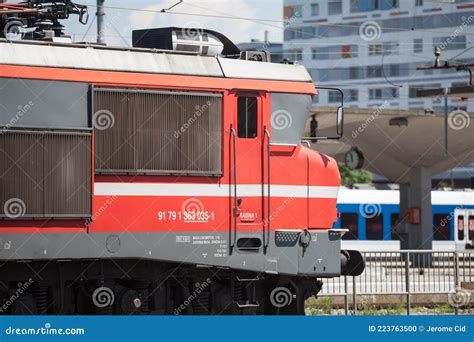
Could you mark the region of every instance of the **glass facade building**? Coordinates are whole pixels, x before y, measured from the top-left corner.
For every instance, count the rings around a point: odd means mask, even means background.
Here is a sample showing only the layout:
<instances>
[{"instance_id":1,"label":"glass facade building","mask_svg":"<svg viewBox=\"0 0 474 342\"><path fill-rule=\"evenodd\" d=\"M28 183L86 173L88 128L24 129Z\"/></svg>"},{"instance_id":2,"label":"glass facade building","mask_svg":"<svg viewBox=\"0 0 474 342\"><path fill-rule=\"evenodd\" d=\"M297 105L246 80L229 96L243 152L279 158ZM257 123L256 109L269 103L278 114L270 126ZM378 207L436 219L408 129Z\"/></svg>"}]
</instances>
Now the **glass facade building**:
<instances>
[{"instance_id":1,"label":"glass facade building","mask_svg":"<svg viewBox=\"0 0 474 342\"><path fill-rule=\"evenodd\" d=\"M469 79L467 72L453 69L416 71L417 66L428 66L434 64L434 48L439 47L442 51L441 60L451 63L474 63L474 1L456 0L447 2L411 0L284 0L284 15L285 19L284 48L292 59L308 68L316 84L322 86L335 86L343 89L347 106L352 107L377 107L383 105L387 108L398 108L402 109L421 108L437 111L444 111L443 98L416 98L416 89L462 86L468 85ZM464 101L453 99L449 102L450 110L458 109L474 111L474 99ZM320 104L331 103L330 95L317 99Z\"/></svg>"}]
</instances>

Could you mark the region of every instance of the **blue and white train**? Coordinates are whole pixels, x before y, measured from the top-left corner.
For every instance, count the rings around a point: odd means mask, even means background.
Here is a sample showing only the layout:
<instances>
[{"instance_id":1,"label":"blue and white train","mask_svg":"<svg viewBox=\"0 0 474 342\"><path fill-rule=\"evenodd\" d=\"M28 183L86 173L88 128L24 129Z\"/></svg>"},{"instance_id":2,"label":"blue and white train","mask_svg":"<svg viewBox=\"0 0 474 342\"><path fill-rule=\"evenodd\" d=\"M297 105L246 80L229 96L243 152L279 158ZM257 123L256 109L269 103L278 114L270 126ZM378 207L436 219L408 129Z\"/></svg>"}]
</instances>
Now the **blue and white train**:
<instances>
[{"instance_id":1,"label":"blue and white train","mask_svg":"<svg viewBox=\"0 0 474 342\"><path fill-rule=\"evenodd\" d=\"M337 208L340 215L339 220L335 223L334 228L346 228L350 231L344 235L342 244L344 249L353 249L365 251L395 251L400 249L400 237L396 229L399 224L399 190L357 190L342 188L339 193ZM464 249L468 246L474 244L474 190L464 191L432 191L433 239L433 250L440 250L447 251Z\"/></svg>"}]
</instances>

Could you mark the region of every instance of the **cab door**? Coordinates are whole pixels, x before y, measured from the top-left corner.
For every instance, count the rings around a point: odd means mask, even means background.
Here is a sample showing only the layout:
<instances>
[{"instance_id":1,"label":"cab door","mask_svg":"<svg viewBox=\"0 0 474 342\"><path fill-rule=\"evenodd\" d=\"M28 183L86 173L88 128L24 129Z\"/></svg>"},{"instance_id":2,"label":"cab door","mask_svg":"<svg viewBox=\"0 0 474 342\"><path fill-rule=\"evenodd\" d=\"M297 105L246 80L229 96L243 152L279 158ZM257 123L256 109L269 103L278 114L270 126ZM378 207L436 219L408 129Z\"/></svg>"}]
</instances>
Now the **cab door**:
<instances>
[{"instance_id":1,"label":"cab door","mask_svg":"<svg viewBox=\"0 0 474 342\"><path fill-rule=\"evenodd\" d=\"M234 243L238 250L253 251L257 252L262 249L264 223L263 212L264 198L263 177L264 163L263 152L265 135L263 121L263 108L264 94L257 92L247 92L237 91L232 94L234 111L232 127L234 137L231 149L231 178L234 185L231 197L232 214L234 222L232 223L234 230L233 235Z\"/></svg>"}]
</instances>

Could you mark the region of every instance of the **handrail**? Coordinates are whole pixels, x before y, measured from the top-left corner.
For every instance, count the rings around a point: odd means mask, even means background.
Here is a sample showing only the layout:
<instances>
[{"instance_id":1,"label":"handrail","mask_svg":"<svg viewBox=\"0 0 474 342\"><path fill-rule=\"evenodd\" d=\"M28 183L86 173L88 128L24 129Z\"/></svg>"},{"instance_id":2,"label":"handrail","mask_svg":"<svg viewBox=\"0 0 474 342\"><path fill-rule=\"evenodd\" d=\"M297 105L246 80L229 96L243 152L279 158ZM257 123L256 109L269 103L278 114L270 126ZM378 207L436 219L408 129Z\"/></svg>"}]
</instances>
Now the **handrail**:
<instances>
[{"instance_id":1,"label":"handrail","mask_svg":"<svg viewBox=\"0 0 474 342\"><path fill-rule=\"evenodd\" d=\"M270 184L270 147L271 137L269 132L265 126L264 128L264 134L267 138L267 194L268 198L267 203L267 233L266 231L267 236L265 238L265 224L264 227L263 234L264 240L263 238L264 253L266 253L266 248L268 247L270 238L271 232L270 228L271 226L270 200L271 196L270 191L271 182ZM261 166L264 168L264 165Z\"/></svg>"},{"instance_id":2,"label":"handrail","mask_svg":"<svg viewBox=\"0 0 474 342\"><path fill-rule=\"evenodd\" d=\"M232 227L229 232L230 255L232 252L232 250L236 243L237 231L237 214L238 210L237 197L237 165L236 158L237 154L236 147L236 132L232 125L230 127L230 135L233 147L233 158L232 156L233 164L233 169L232 167L233 175L233 180L234 190L233 188L234 196L234 206L232 210L234 225L233 229L234 233L233 242L232 239Z\"/></svg>"}]
</instances>

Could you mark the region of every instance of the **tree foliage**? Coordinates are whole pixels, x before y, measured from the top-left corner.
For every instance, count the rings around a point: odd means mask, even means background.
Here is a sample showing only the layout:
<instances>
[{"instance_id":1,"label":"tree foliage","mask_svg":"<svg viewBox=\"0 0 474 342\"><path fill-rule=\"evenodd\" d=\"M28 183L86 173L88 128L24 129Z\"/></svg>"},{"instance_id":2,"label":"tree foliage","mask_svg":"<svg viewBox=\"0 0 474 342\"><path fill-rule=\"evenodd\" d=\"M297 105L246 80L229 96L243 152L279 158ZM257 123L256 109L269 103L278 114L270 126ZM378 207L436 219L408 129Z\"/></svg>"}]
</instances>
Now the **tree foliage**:
<instances>
[{"instance_id":1,"label":"tree foliage","mask_svg":"<svg viewBox=\"0 0 474 342\"><path fill-rule=\"evenodd\" d=\"M368 184L372 183L373 179L373 174L366 170L352 170L347 167L344 163L338 163L340 173L341 177L341 185L347 186L351 186L355 184Z\"/></svg>"}]
</instances>

